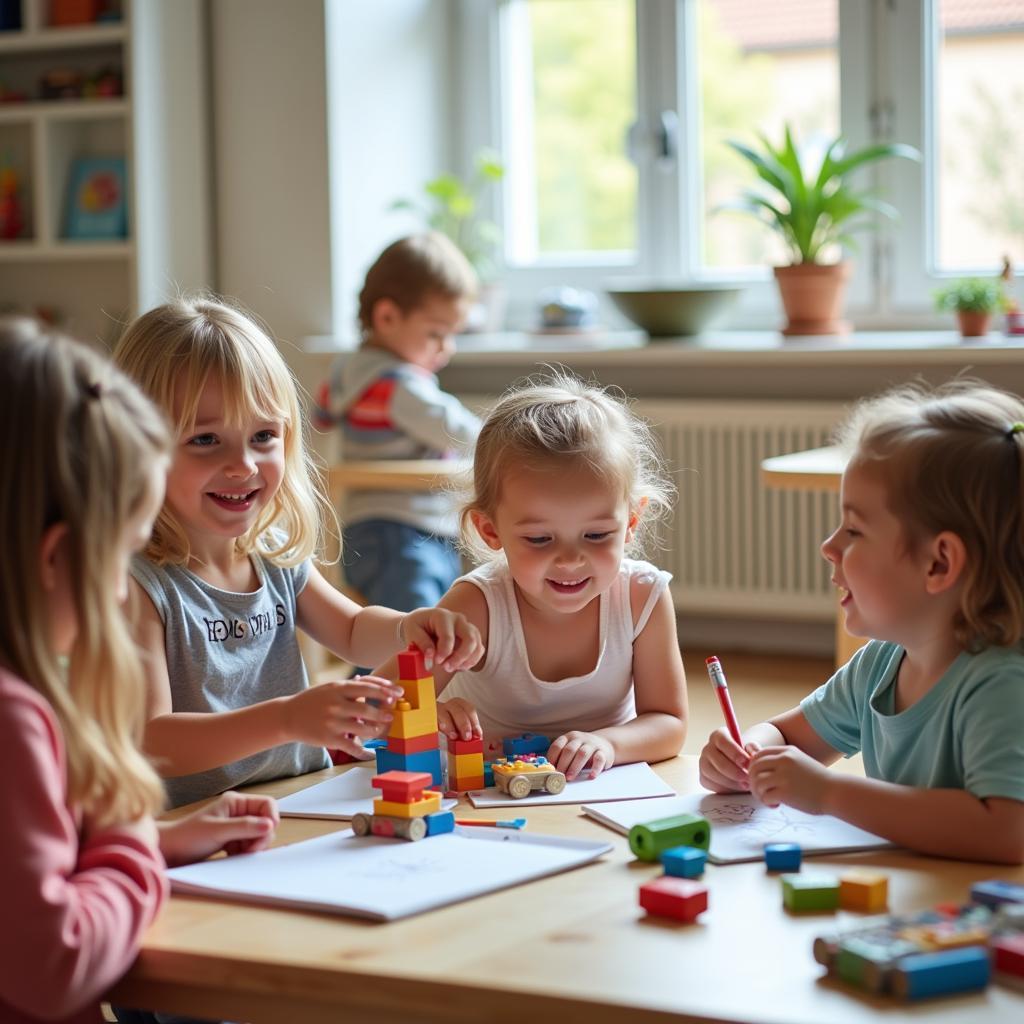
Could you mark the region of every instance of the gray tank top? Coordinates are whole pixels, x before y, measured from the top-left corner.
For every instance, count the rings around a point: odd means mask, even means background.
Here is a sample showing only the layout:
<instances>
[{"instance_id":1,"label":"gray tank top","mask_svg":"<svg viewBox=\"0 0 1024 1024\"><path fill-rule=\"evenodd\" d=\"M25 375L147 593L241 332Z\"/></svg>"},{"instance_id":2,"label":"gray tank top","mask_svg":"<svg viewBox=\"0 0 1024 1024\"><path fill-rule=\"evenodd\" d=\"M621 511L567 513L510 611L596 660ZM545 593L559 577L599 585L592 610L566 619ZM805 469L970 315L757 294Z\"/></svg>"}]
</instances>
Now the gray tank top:
<instances>
[{"instance_id":1,"label":"gray tank top","mask_svg":"<svg viewBox=\"0 0 1024 1024\"><path fill-rule=\"evenodd\" d=\"M277 567L255 554L251 558L261 584L253 593L236 593L218 589L181 566L157 566L141 555L133 559L131 573L156 606L165 627L165 646L173 712L211 713L229 711L301 691L309 685L296 634L296 600L309 578L310 562L288 569ZM301 774L330 766L324 748L288 742L218 768L165 780L171 808L193 802L242 785Z\"/></svg>"}]
</instances>

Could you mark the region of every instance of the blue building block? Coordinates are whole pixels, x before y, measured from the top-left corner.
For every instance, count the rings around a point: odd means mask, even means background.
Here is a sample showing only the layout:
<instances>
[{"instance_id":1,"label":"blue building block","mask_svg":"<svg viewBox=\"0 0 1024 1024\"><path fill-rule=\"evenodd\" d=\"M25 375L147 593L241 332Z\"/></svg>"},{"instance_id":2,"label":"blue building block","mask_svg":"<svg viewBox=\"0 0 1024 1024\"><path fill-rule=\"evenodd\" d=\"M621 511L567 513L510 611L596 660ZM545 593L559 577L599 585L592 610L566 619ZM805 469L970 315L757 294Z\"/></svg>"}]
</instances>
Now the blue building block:
<instances>
[{"instance_id":1,"label":"blue building block","mask_svg":"<svg viewBox=\"0 0 1024 1024\"><path fill-rule=\"evenodd\" d=\"M430 750L408 754L403 754L384 748L376 750L376 762L378 774L393 770L397 770L417 772L426 772L431 774L433 786L439 787L443 785L441 754L439 749Z\"/></svg>"},{"instance_id":2,"label":"blue building block","mask_svg":"<svg viewBox=\"0 0 1024 1024\"><path fill-rule=\"evenodd\" d=\"M676 877L691 878L700 877L704 872L707 859L707 851L695 847L683 846L678 846L666 850L661 853L660 858L665 874Z\"/></svg>"},{"instance_id":3,"label":"blue building block","mask_svg":"<svg viewBox=\"0 0 1024 1024\"><path fill-rule=\"evenodd\" d=\"M1007 903L1019 904L1024 903L1024 885L998 880L987 880L973 884L971 891L971 901L994 908Z\"/></svg>"},{"instance_id":4,"label":"blue building block","mask_svg":"<svg viewBox=\"0 0 1024 1024\"><path fill-rule=\"evenodd\" d=\"M505 757L510 758L529 753L545 754L550 747L550 740L545 736L529 733L525 733L520 736L514 737L507 737L502 740L502 746Z\"/></svg>"},{"instance_id":5,"label":"blue building block","mask_svg":"<svg viewBox=\"0 0 1024 1024\"><path fill-rule=\"evenodd\" d=\"M799 845L791 843L765 844L764 853L766 868L770 871L783 871L788 872L799 871L802 859L802 852Z\"/></svg>"},{"instance_id":6,"label":"blue building block","mask_svg":"<svg viewBox=\"0 0 1024 1024\"><path fill-rule=\"evenodd\" d=\"M984 989L990 980L991 966L987 949L975 946L932 953L923 953L905 957L896 964L891 983L894 994L907 999L915 999Z\"/></svg>"},{"instance_id":7,"label":"blue building block","mask_svg":"<svg viewBox=\"0 0 1024 1024\"><path fill-rule=\"evenodd\" d=\"M493 762L485 762L484 767L484 787L490 787L494 786L493 769Z\"/></svg>"},{"instance_id":8,"label":"blue building block","mask_svg":"<svg viewBox=\"0 0 1024 1024\"><path fill-rule=\"evenodd\" d=\"M387 737L379 737L367 740L362 742L364 749L377 751L376 750L387 747Z\"/></svg>"},{"instance_id":9,"label":"blue building block","mask_svg":"<svg viewBox=\"0 0 1024 1024\"><path fill-rule=\"evenodd\" d=\"M453 811L439 811L425 816L425 822L427 826L427 837L454 831L455 825L455 819Z\"/></svg>"}]
</instances>

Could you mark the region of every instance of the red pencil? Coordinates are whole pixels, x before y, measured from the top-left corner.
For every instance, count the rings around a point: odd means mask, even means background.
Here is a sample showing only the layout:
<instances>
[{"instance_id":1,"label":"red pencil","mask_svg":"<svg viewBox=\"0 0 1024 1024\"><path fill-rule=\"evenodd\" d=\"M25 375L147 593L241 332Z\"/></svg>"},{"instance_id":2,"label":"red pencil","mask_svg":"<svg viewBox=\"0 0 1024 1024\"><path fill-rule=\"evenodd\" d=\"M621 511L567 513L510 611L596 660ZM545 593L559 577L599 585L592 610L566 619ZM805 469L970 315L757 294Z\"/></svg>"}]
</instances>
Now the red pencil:
<instances>
[{"instance_id":1,"label":"red pencil","mask_svg":"<svg viewBox=\"0 0 1024 1024\"><path fill-rule=\"evenodd\" d=\"M743 747L741 734L729 694L726 678L719 659L714 655L706 659L706 665L710 679L716 691L730 734L738 746Z\"/></svg>"}]
</instances>

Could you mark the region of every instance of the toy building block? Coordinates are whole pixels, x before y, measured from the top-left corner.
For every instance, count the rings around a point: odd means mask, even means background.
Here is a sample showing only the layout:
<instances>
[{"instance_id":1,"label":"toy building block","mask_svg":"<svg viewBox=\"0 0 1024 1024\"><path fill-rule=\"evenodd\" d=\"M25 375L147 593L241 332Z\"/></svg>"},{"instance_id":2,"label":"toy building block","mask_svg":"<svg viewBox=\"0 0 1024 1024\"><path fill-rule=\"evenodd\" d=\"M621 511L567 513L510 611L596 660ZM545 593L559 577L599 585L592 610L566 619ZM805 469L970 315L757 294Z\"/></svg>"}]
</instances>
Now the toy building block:
<instances>
[{"instance_id":1,"label":"toy building block","mask_svg":"<svg viewBox=\"0 0 1024 1024\"><path fill-rule=\"evenodd\" d=\"M663 851L660 857L666 875L674 877L691 878L700 877L704 872L707 859L707 852L702 849L686 846L679 846Z\"/></svg>"},{"instance_id":2,"label":"toy building block","mask_svg":"<svg viewBox=\"0 0 1024 1024\"><path fill-rule=\"evenodd\" d=\"M408 701L399 700L392 710L393 719L388 732L389 737L411 738L431 733L435 738L436 746L437 728L437 720L436 709L432 707L413 708Z\"/></svg>"},{"instance_id":3,"label":"toy building block","mask_svg":"<svg viewBox=\"0 0 1024 1024\"><path fill-rule=\"evenodd\" d=\"M802 859L802 852L799 844L789 843L775 843L764 845L764 857L767 870L793 872L799 871Z\"/></svg>"},{"instance_id":4,"label":"toy building block","mask_svg":"<svg viewBox=\"0 0 1024 1024\"><path fill-rule=\"evenodd\" d=\"M453 787L453 792L457 794L480 790L486 788L484 776L460 778L456 787Z\"/></svg>"},{"instance_id":5,"label":"toy building block","mask_svg":"<svg viewBox=\"0 0 1024 1024\"><path fill-rule=\"evenodd\" d=\"M564 773L558 771L544 757L535 755L525 755L513 761L502 758L493 763L493 774L495 785L499 791L504 792L515 799L522 799L535 790L541 790L555 796L565 790L566 780Z\"/></svg>"},{"instance_id":6,"label":"toy building block","mask_svg":"<svg viewBox=\"0 0 1024 1024\"><path fill-rule=\"evenodd\" d=\"M395 817L422 817L441 810L441 794L437 792L426 792L422 798L410 801L391 801L384 799L374 799L373 808L374 814L388 815Z\"/></svg>"},{"instance_id":7,"label":"toy building block","mask_svg":"<svg viewBox=\"0 0 1024 1024\"><path fill-rule=\"evenodd\" d=\"M888 904L888 877L883 874L869 871L855 870L843 874L840 878L839 900L841 909L869 913L878 913L884 911Z\"/></svg>"},{"instance_id":8,"label":"toy building block","mask_svg":"<svg viewBox=\"0 0 1024 1024\"><path fill-rule=\"evenodd\" d=\"M999 936L991 942L994 969L999 972L1017 977L1024 978L1024 934Z\"/></svg>"},{"instance_id":9,"label":"toy building block","mask_svg":"<svg viewBox=\"0 0 1024 1024\"><path fill-rule=\"evenodd\" d=\"M551 745L548 737L527 732L515 737L507 737L502 740L503 755L507 758L512 759L530 753L546 754Z\"/></svg>"},{"instance_id":10,"label":"toy building block","mask_svg":"<svg viewBox=\"0 0 1024 1024\"><path fill-rule=\"evenodd\" d=\"M424 679L411 680L407 679L399 679L398 683L403 689L403 695L400 699L410 704L412 710L429 711L436 716L436 701L433 677L428 677Z\"/></svg>"},{"instance_id":11,"label":"toy building block","mask_svg":"<svg viewBox=\"0 0 1024 1024\"><path fill-rule=\"evenodd\" d=\"M386 736L361 741L364 749L376 751L387 746L388 740Z\"/></svg>"},{"instance_id":12,"label":"toy building block","mask_svg":"<svg viewBox=\"0 0 1024 1024\"><path fill-rule=\"evenodd\" d=\"M644 861L657 861L665 850L678 846L689 846L705 850L709 850L711 827L706 819L695 814L682 814L632 826L629 833L629 845L635 856Z\"/></svg>"},{"instance_id":13,"label":"toy building block","mask_svg":"<svg viewBox=\"0 0 1024 1024\"><path fill-rule=\"evenodd\" d=\"M494 786L493 767L493 762L489 762L485 761L484 766L484 787L490 787Z\"/></svg>"},{"instance_id":14,"label":"toy building block","mask_svg":"<svg viewBox=\"0 0 1024 1024\"><path fill-rule=\"evenodd\" d=\"M976 946L966 948L911 955L900 960L894 968L891 982L892 992L905 1000L985 989L990 979L991 965L987 950Z\"/></svg>"},{"instance_id":15,"label":"toy building block","mask_svg":"<svg viewBox=\"0 0 1024 1024\"><path fill-rule=\"evenodd\" d=\"M448 761L450 774L458 777L473 776L482 776L484 768L483 755L480 753L452 754L449 748Z\"/></svg>"},{"instance_id":16,"label":"toy building block","mask_svg":"<svg viewBox=\"0 0 1024 1024\"><path fill-rule=\"evenodd\" d=\"M424 791L431 783L431 778L428 773L409 771L389 771L373 777L371 781L372 786L381 790L382 798L389 801L405 803L421 799Z\"/></svg>"},{"instance_id":17,"label":"toy building block","mask_svg":"<svg viewBox=\"0 0 1024 1024\"><path fill-rule=\"evenodd\" d=\"M453 738L447 739L447 744L449 755L479 754L483 755L483 737L469 740Z\"/></svg>"},{"instance_id":18,"label":"toy building block","mask_svg":"<svg viewBox=\"0 0 1024 1024\"><path fill-rule=\"evenodd\" d=\"M708 906L708 891L706 886L686 879L664 875L640 886L639 893L639 905L652 915L669 917L688 922L694 921Z\"/></svg>"},{"instance_id":19,"label":"toy building block","mask_svg":"<svg viewBox=\"0 0 1024 1024\"><path fill-rule=\"evenodd\" d=\"M1024 903L1024 885L998 880L989 880L976 883L971 887L971 901L993 908L1005 903Z\"/></svg>"},{"instance_id":20,"label":"toy building block","mask_svg":"<svg viewBox=\"0 0 1024 1024\"><path fill-rule=\"evenodd\" d=\"M443 785L442 774L441 752L437 748L411 754L402 754L385 748L376 751L376 766L379 773L395 770L428 772L432 777L432 785L439 786Z\"/></svg>"},{"instance_id":21,"label":"toy building block","mask_svg":"<svg viewBox=\"0 0 1024 1024\"><path fill-rule=\"evenodd\" d=\"M428 837L455 831L455 818L452 811L439 811L426 816L423 820L426 824Z\"/></svg>"},{"instance_id":22,"label":"toy building block","mask_svg":"<svg viewBox=\"0 0 1024 1024\"><path fill-rule=\"evenodd\" d=\"M400 838L416 841L427 837L428 829L425 817L405 818L377 815L360 814L353 815L352 826L354 834L361 837L371 834L391 838Z\"/></svg>"},{"instance_id":23,"label":"toy building block","mask_svg":"<svg viewBox=\"0 0 1024 1024\"><path fill-rule=\"evenodd\" d=\"M792 912L829 911L837 909L839 905L839 880L831 876L820 875L786 874L781 877L783 893L783 903L786 909Z\"/></svg>"},{"instance_id":24,"label":"toy building block","mask_svg":"<svg viewBox=\"0 0 1024 1024\"><path fill-rule=\"evenodd\" d=\"M432 732L412 737L388 736L387 741L387 748L395 753L406 754L418 753L438 748L438 736L436 732Z\"/></svg>"}]
</instances>

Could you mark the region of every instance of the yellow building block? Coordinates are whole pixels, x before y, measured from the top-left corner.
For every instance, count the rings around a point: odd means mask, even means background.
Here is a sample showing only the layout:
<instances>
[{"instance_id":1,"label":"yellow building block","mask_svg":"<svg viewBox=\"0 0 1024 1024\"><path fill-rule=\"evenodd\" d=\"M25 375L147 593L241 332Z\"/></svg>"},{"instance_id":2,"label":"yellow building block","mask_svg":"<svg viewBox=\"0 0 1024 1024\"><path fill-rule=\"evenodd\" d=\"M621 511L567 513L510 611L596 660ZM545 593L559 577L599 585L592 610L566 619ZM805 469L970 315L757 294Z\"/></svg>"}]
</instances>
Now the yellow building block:
<instances>
[{"instance_id":1,"label":"yellow building block","mask_svg":"<svg viewBox=\"0 0 1024 1024\"><path fill-rule=\"evenodd\" d=\"M482 753L457 754L448 754L449 775L454 778L477 777L484 775L484 759Z\"/></svg>"},{"instance_id":2,"label":"yellow building block","mask_svg":"<svg viewBox=\"0 0 1024 1024\"><path fill-rule=\"evenodd\" d=\"M862 870L854 870L840 876L840 905L842 909L871 913L885 910L888 903L888 877L880 873Z\"/></svg>"},{"instance_id":3,"label":"yellow building block","mask_svg":"<svg viewBox=\"0 0 1024 1024\"><path fill-rule=\"evenodd\" d=\"M434 813L441 810L441 793L429 793L419 800L408 804L380 799L374 799L374 814L386 815L406 818L419 817Z\"/></svg>"},{"instance_id":4,"label":"yellow building block","mask_svg":"<svg viewBox=\"0 0 1024 1024\"><path fill-rule=\"evenodd\" d=\"M417 709L409 707L406 702L400 701L392 711L393 719L387 735L406 739L438 732L436 705Z\"/></svg>"},{"instance_id":5,"label":"yellow building block","mask_svg":"<svg viewBox=\"0 0 1024 1024\"><path fill-rule=\"evenodd\" d=\"M423 679L415 680L399 679L398 684L404 689L404 698L413 709L436 708L435 690L433 677L429 676Z\"/></svg>"}]
</instances>

